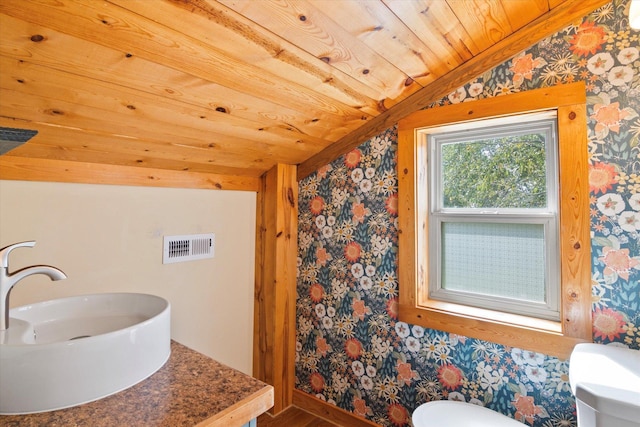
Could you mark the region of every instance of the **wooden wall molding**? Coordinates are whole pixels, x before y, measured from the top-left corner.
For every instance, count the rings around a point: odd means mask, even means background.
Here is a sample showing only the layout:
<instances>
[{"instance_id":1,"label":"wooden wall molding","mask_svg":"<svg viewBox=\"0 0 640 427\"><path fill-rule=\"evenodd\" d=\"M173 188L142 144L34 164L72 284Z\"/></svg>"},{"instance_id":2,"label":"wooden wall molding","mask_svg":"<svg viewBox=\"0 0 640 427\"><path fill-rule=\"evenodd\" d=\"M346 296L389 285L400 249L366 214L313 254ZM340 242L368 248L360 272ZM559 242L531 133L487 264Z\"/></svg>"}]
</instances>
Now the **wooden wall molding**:
<instances>
[{"instance_id":1,"label":"wooden wall molding","mask_svg":"<svg viewBox=\"0 0 640 427\"><path fill-rule=\"evenodd\" d=\"M334 423L342 426L357 427L379 427L379 424L374 423L335 406L327 402L317 398L299 390L295 390L293 396L293 402L294 406Z\"/></svg>"},{"instance_id":2,"label":"wooden wall molding","mask_svg":"<svg viewBox=\"0 0 640 427\"><path fill-rule=\"evenodd\" d=\"M257 197L256 230L256 243L254 321L253 376L274 386L274 405L270 413L277 414L292 404L295 384L296 291L297 284L296 275L298 208L298 186L296 178L296 166L279 164L263 175Z\"/></svg>"}]
</instances>

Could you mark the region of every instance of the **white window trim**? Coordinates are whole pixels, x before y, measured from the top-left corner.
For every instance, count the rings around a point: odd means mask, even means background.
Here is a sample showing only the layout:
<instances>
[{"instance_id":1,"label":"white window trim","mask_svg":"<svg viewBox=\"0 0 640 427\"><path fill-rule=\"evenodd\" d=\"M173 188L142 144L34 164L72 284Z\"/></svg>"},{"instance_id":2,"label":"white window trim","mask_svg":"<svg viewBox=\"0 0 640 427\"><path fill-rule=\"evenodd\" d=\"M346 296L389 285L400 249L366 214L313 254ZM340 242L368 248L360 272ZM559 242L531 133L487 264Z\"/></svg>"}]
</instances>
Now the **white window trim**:
<instances>
[{"instance_id":1,"label":"white window trim","mask_svg":"<svg viewBox=\"0 0 640 427\"><path fill-rule=\"evenodd\" d=\"M485 120L481 122L455 124L416 130L418 138L426 138L428 148L427 173L429 177L429 188L421 189L426 192L429 203L429 246L435 249L430 256L429 273L429 297L433 299L499 311L558 321L560 314L560 287L558 233L558 209L557 112L553 110ZM543 225L545 238L545 288L546 302L542 303L466 292L447 290L442 287L442 224L446 222L474 222L536 224ZM539 130L547 134L545 150L547 206L542 208L444 208L442 198L444 189L442 181L441 146L446 143L511 135L517 133L532 132Z\"/></svg>"}]
</instances>

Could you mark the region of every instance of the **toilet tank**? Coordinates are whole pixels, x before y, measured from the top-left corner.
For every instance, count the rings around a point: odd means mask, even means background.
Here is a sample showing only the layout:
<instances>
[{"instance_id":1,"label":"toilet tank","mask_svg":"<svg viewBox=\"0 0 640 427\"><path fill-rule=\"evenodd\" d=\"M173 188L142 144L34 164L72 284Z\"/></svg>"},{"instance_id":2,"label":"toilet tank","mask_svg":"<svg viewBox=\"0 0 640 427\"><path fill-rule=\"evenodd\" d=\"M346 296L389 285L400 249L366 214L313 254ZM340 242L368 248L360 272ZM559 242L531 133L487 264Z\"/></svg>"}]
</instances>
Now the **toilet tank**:
<instances>
[{"instance_id":1,"label":"toilet tank","mask_svg":"<svg viewBox=\"0 0 640 427\"><path fill-rule=\"evenodd\" d=\"M569 371L571 388L576 398L578 427L640 427L640 351L612 345L592 344L586 343L576 345L571 355Z\"/></svg>"}]
</instances>

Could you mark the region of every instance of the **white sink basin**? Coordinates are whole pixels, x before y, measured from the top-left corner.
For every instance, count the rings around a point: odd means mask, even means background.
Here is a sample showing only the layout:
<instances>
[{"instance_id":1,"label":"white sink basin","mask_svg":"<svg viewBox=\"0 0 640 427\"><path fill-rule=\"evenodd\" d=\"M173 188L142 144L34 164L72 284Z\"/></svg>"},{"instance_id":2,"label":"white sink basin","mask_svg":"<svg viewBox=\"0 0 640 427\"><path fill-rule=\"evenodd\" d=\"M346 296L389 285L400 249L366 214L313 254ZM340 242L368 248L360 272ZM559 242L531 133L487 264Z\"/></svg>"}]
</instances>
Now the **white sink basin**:
<instances>
[{"instance_id":1,"label":"white sink basin","mask_svg":"<svg viewBox=\"0 0 640 427\"><path fill-rule=\"evenodd\" d=\"M153 374L168 360L170 353L170 305L165 299L152 295L128 293L110 293L69 297L18 307L10 310L9 329L0 332L0 414L25 414L65 408L100 399L132 386Z\"/></svg>"}]
</instances>

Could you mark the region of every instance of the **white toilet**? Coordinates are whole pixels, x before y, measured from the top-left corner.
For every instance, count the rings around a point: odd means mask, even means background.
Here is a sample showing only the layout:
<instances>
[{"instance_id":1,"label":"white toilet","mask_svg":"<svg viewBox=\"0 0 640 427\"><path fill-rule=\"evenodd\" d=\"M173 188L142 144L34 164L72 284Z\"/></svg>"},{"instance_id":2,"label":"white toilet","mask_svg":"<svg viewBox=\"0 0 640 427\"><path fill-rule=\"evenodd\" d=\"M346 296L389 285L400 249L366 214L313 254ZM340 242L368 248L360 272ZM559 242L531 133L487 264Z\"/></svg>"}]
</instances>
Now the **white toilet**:
<instances>
[{"instance_id":1,"label":"white toilet","mask_svg":"<svg viewBox=\"0 0 640 427\"><path fill-rule=\"evenodd\" d=\"M576 397L578 427L640 427L640 351L608 345L594 344L578 344L573 350L570 360L570 380L572 391ZM473 404L448 400L430 402L420 405L412 414L413 427L523 427L522 423L490 409Z\"/></svg>"},{"instance_id":2,"label":"white toilet","mask_svg":"<svg viewBox=\"0 0 640 427\"><path fill-rule=\"evenodd\" d=\"M414 427L523 427L523 424L498 412L492 410L475 404L456 401L444 400L440 401L433 401L421 405L412 413L412 420Z\"/></svg>"},{"instance_id":3,"label":"white toilet","mask_svg":"<svg viewBox=\"0 0 640 427\"><path fill-rule=\"evenodd\" d=\"M640 351L610 345L588 344L579 344L574 348L570 360L570 382L572 391L576 397L578 427L640 427Z\"/></svg>"}]
</instances>

